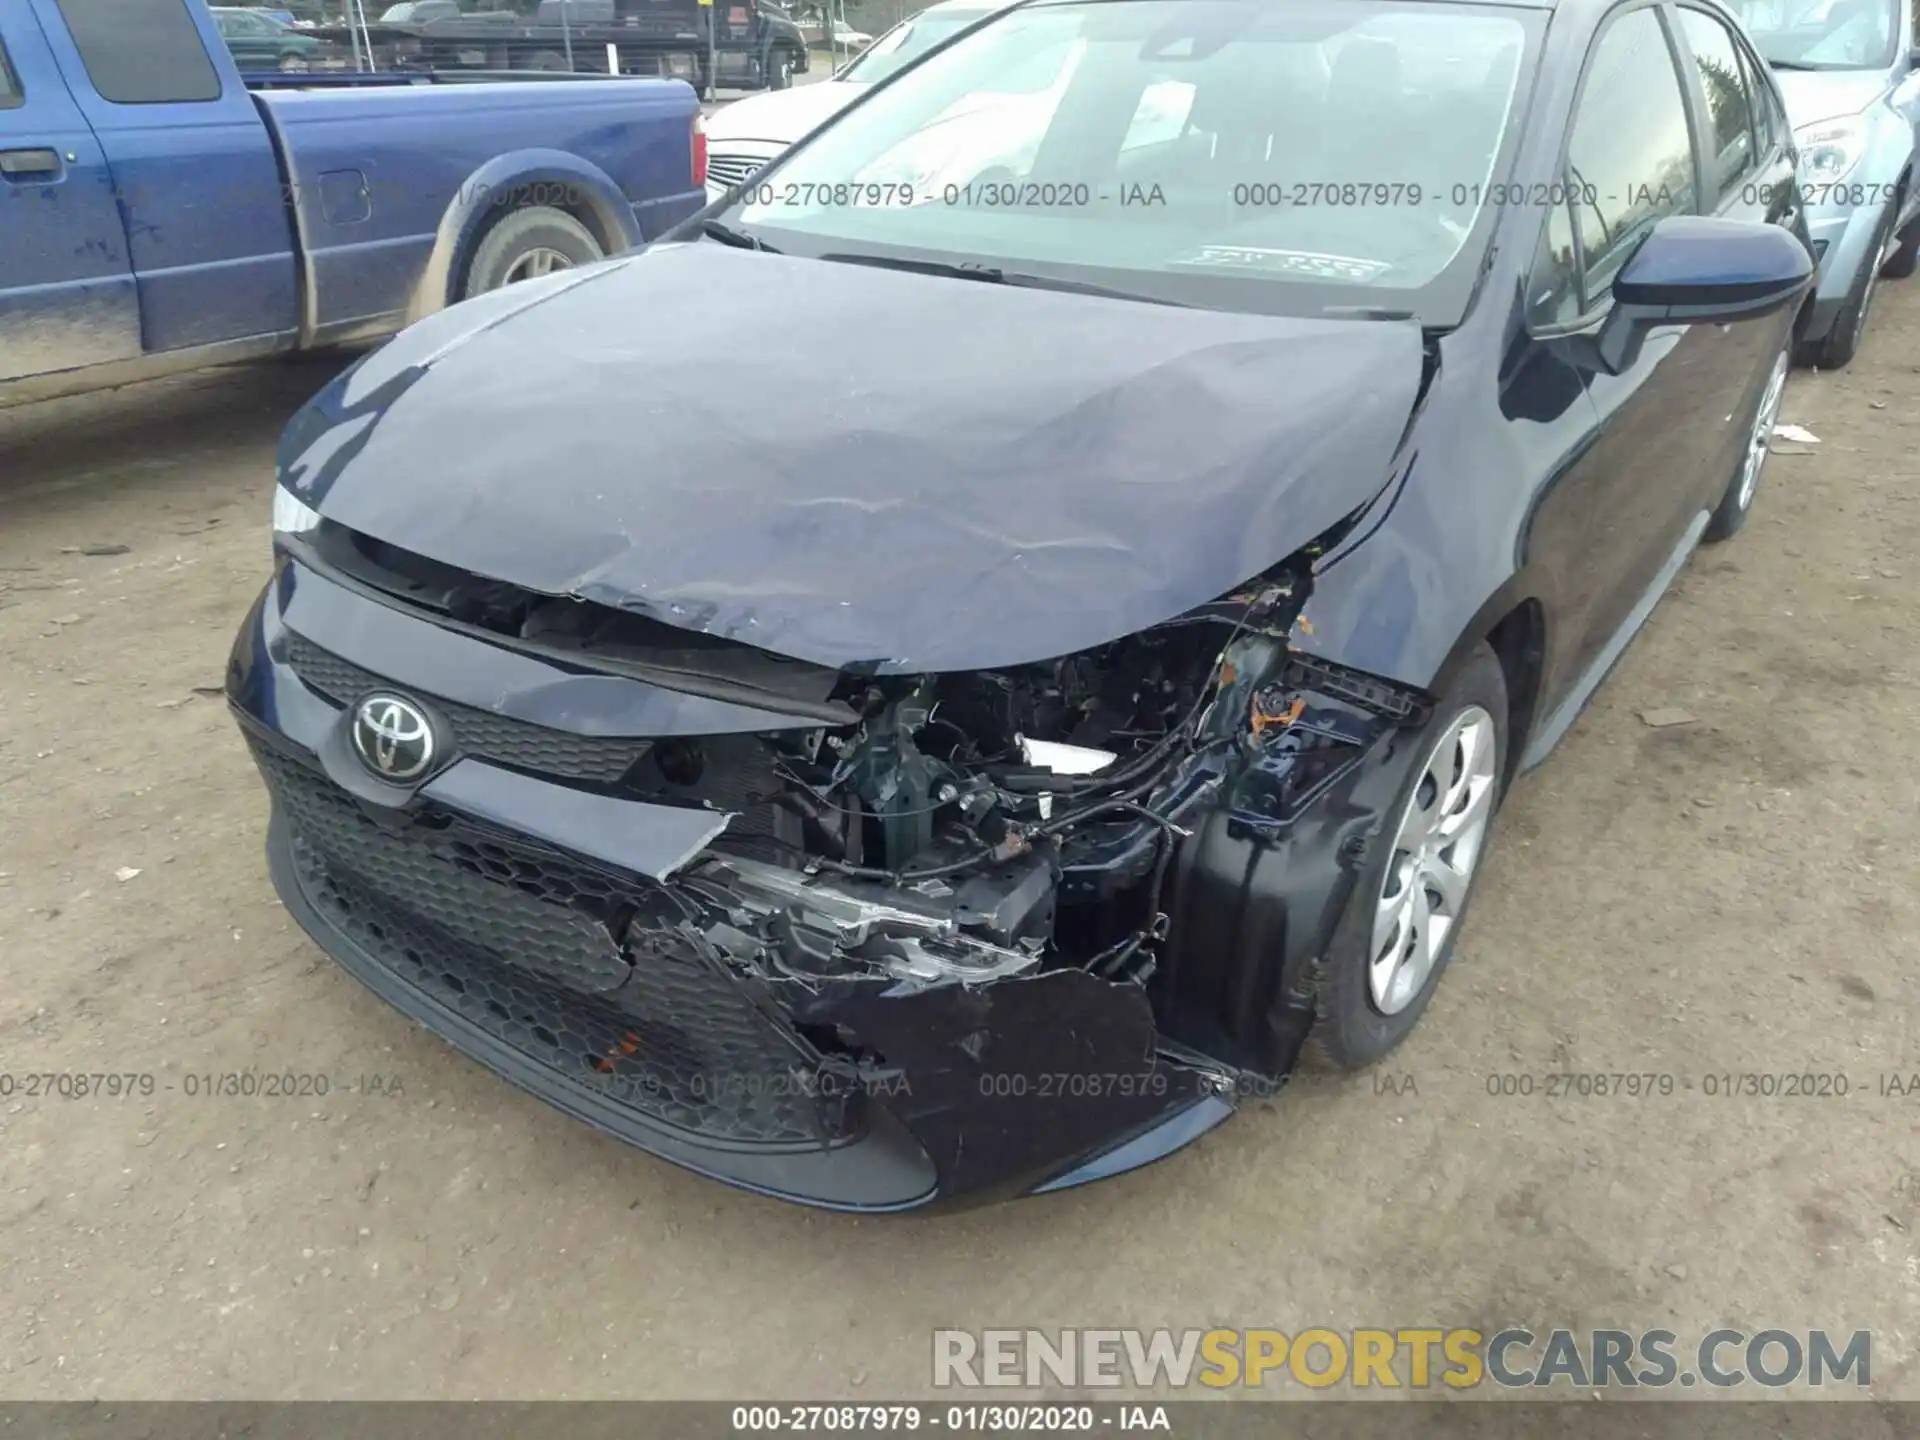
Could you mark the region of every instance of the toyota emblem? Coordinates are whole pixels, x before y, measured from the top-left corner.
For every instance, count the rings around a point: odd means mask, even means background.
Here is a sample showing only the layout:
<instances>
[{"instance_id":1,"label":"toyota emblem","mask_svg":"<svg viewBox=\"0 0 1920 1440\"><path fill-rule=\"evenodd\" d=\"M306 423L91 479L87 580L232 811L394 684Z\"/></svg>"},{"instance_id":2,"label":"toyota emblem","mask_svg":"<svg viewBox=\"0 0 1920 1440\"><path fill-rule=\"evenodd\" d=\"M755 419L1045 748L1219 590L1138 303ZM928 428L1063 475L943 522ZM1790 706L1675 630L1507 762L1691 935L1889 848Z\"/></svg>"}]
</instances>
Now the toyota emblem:
<instances>
[{"instance_id":1,"label":"toyota emblem","mask_svg":"<svg viewBox=\"0 0 1920 1440\"><path fill-rule=\"evenodd\" d=\"M351 730L352 746L364 765L379 778L403 784L423 776L435 763L438 749L433 724L426 714L414 703L392 694L374 694L361 699L355 710Z\"/></svg>"}]
</instances>

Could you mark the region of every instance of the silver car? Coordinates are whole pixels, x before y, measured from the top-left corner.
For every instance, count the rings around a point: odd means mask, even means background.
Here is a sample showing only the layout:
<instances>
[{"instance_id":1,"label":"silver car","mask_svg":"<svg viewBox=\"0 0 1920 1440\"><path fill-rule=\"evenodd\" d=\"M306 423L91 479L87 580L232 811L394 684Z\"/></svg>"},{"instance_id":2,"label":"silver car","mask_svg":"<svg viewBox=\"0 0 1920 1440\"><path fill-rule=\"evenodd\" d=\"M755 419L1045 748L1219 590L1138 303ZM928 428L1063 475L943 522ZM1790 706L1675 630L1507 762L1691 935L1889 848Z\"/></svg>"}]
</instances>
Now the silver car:
<instances>
[{"instance_id":1,"label":"silver car","mask_svg":"<svg viewBox=\"0 0 1920 1440\"><path fill-rule=\"evenodd\" d=\"M1912 274L1920 247L1920 186L1915 183L1915 158L1920 129L1920 76L1915 70L1913 27L1907 0L1727 0L1778 77L1799 151L1798 181L1805 200L1807 225L1819 259L1819 283L1798 359L1831 369L1846 365L1858 350L1878 277L1901 278Z\"/></svg>"}]
</instances>

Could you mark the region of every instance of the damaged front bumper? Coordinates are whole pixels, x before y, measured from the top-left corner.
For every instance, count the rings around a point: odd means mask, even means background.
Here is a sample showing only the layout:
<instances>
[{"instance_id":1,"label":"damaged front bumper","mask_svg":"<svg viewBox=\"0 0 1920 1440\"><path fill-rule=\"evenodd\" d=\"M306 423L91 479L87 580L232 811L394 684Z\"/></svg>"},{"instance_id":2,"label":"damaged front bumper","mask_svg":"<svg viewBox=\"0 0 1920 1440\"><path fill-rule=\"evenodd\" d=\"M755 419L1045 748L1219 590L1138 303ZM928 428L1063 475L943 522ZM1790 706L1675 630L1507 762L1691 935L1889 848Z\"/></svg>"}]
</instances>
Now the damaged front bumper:
<instances>
[{"instance_id":1,"label":"damaged front bumper","mask_svg":"<svg viewBox=\"0 0 1920 1440\"><path fill-rule=\"evenodd\" d=\"M269 867L284 904L320 946L380 996L496 1073L600 1129L701 1174L758 1192L832 1209L887 1211L1063 1188L1152 1162L1231 1115L1245 1078L1238 1068L1167 1039L1142 985L1042 964L1035 950L963 938L941 914L967 898L864 894L858 883L815 884L794 871L701 852L713 817L580 789L475 757L478 752L586 776L631 734L631 715L660 697L636 680L569 672L401 614L285 561L243 628L230 663L228 695L273 798ZM339 692L389 675L438 700L466 753L410 791L380 783L351 761ZM822 978L813 962L822 943L873 960L866 974ZM567 726L528 720L550 701Z\"/></svg>"}]
</instances>

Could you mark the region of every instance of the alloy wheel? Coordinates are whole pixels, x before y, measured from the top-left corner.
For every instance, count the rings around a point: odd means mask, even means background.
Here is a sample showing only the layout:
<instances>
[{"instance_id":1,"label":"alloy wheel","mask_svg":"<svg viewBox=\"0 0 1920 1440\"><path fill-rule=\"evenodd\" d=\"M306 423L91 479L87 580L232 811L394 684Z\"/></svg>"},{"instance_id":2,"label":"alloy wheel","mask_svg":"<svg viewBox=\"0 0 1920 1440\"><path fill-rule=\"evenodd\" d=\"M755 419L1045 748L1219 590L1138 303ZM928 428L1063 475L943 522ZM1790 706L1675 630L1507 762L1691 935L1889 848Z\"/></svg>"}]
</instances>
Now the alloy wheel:
<instances>
[{"instance_id":1,"label":"alloy wheel","mask_svg":"<svg viewBox=\"0 0 1920 1440\"><path fill-rule=\"evenodd\" d=\"M1750 506L1769 451L1769 444L1782 401L1789 363L1787 352L1783 350L1771 372L1757 412L1742 470L1737 499L1738 507L1743 510Z\"/></svg>"},{"instance_id":2,"label":"alloy wheel","mask_svg":"<svg viewBox=\"0 0 1920 1440\"><path fill-rule=\"evenodd\" d=\"M1399 822L1375 912L1368 976L1371 1001L1382 1014L1393 1015L1405 1009L1423 990L1464 907L1491 819L1496 786L1497 737L1493 717L1480 706L1469 706L1453 719L1422 761L1419 775Z\"/></svg>"}]
</instances>

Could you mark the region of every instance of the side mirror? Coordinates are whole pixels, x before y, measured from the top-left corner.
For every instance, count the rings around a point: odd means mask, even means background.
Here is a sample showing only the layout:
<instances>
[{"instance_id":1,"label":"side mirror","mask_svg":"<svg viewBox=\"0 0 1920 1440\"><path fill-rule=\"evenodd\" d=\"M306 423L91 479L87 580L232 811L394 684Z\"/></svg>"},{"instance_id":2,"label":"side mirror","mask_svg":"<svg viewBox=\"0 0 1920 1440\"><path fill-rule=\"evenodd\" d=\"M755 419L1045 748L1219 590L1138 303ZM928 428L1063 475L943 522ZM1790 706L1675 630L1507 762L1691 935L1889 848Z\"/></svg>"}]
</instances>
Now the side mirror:
<instances>
[{"instance_id":1,"label":"side mirror","mask_svg":"<svg viewBox=\"0 0 1920 1440\"><path fill-rule=\"evenodd\" d=\"M1676 216L1659 220L1621 268L1612 285L1613 307L1595 338L1599 364L1610 374L1620 374L1634 363L1647 332L1657 324L1728 322L1764 317L1796 301L1814 277L1813 259L1801 241L1783 226L1706 217Z\"/></svg>"}]
</instances>

